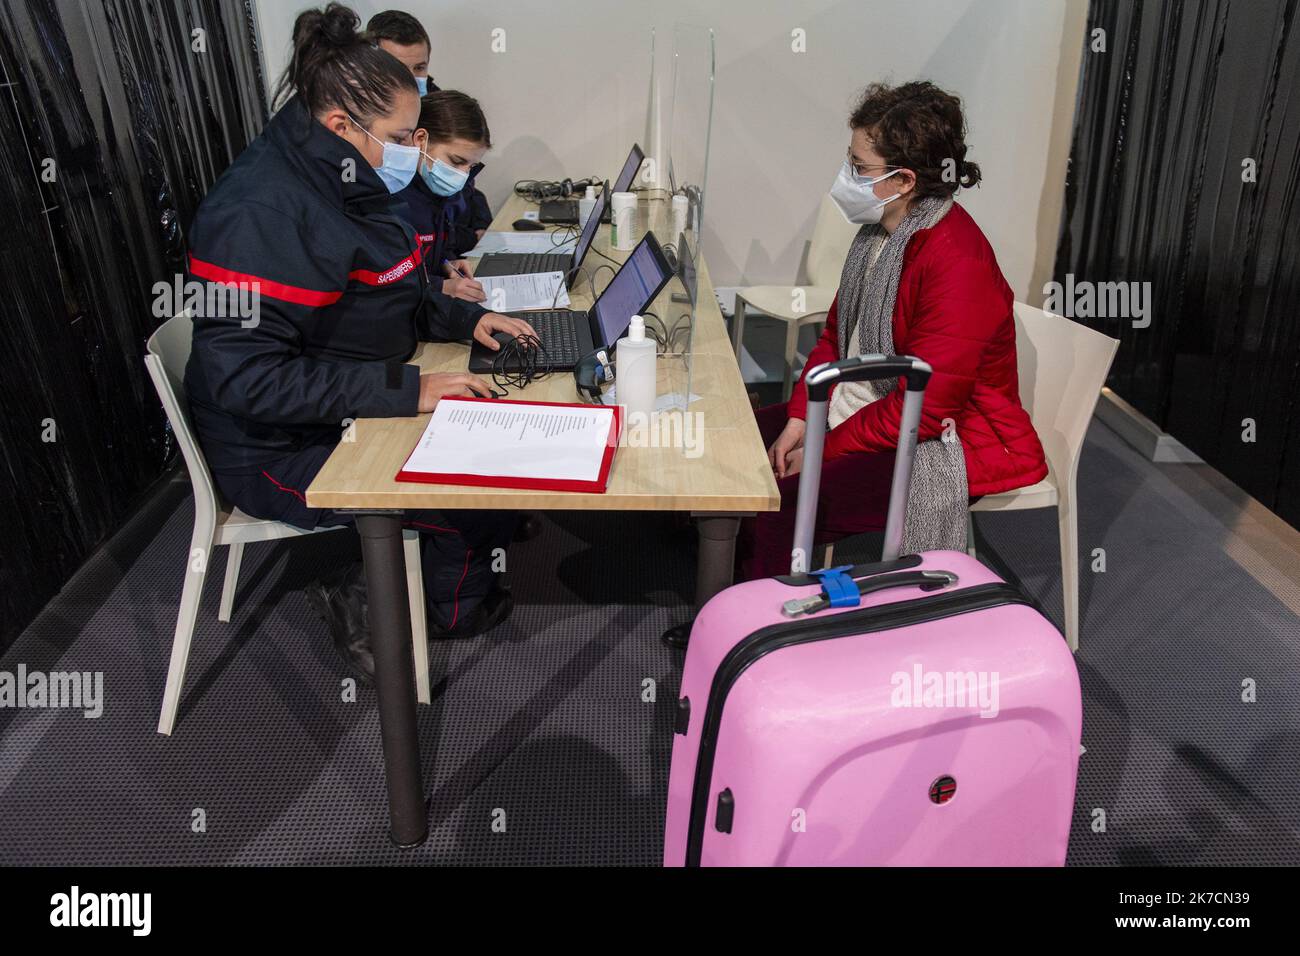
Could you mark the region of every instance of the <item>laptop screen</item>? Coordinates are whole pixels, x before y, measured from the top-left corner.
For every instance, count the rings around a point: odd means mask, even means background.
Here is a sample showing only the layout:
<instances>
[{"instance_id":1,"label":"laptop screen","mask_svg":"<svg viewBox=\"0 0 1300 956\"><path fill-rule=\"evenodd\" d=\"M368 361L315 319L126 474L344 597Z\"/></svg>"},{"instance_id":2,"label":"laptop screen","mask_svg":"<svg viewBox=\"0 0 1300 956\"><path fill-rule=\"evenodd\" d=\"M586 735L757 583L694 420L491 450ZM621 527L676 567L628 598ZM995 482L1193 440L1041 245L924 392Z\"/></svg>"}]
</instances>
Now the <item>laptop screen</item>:
<instances>
[{"instance_id":1,"label":"laptop screen","mask_svg":"<svg viewBox=\"0 0 1300 956\"><path fill-rule=\"evenodd\" d=\"M644 155L639 145L634 144L620 173L614 183L614 192L628 192L644 159Z\"/></svg>"},{"instance_id":2,"label":"laptop screen","mask_svg":"<svg viewBox=\"0 0 1300 956\"><path fill-rule=\"evenodd\" d=\"M586 255L600 225L605 208L609 201L609 193L606 189L601 191L592 213L584 224L582 230L575 247L570 269L575 270L581 265Z\"/></svg>"},{"instance_id":3,"label":"laptop screen","mask_svg":"<svg viewBox=\"0 0 1300 956\"><path fill-rule=\"evenodd\" d=\"M692 307L696 304L697 285L698 279L696 269L687 238L684 232L680 234L677 251L677 257L678 275L681 280Z\"/></svg>"},{"instance_id":4,"label":"laptop screen","mask_svg":"<svg viewBox=\"0 0 1300 956\"><path fill-rule=\"evenodd\" d=\"M666 283L670 277L663 267L663 260L651 247L651 235L647 234L601 294L594 306L600 338L598 345L611 345L624 335L633 315L642 313Z\"/></svg>"}]
</instances>

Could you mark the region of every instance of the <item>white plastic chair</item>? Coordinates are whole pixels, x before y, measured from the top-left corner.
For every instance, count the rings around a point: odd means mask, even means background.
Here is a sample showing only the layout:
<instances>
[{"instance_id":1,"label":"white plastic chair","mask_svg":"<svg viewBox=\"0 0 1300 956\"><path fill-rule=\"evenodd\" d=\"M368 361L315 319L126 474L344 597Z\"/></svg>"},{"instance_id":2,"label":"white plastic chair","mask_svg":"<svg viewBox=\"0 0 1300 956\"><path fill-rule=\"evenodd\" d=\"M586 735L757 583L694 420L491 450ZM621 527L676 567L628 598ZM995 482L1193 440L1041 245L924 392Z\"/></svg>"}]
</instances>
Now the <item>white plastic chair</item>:
<instances>
[{"instance_id":1,"label":"white plastic chair","mask_svg":"<svg viewBox=\"0 0 1300 956\"><path fill-rule=\"evenodd\" d=\"M807 269L809 284L802 286L784 286L770 285L747 287L737 290L732 329L733 349L739 357L747 305L787 324L784 357L783 400L788 400L792 390L799 332L804 325L824 322L838 287L847 252L861 226L848 223L828 195L822 198L808 252ZM795 290L803 291L802 310L796 311Z\"/></svg>"},{"instance_id":2,"label":"white plastic chair","mask_svg":"<svg viewBox=\"0 0 1300 956\"><path fill-rule=\"evenodd\" d=\"M158 729L158 733L170 735L175 725L196 618L208 566L215 547L229 547L218 620L230 622L245 544L340 530L345 526L324 527L310 531L272 520L257 519L221 501L192 429L182 381L192 342L192 320L185 312L164 323L148 341L145 362L182 452L193 488L195 519ZM418 700L424 704L431 700L423 584L418 531L404 531L404 541Z\"/></svg>"},{"instance_id":3,"label":"white plastic chair","mask_svg":"<svg viewBox=\"0 0 1300 956\"><path fill-rule=\"evenodd\" d=\"M1079 647L1079 567L1076 474L1085 436L1119 341L1058 315L1054 315L1024 303L1014 303L1020 400L1028 412L1042 444L1050 471L1045 479L1032 485L1002 493L984 496L971 507L971 512L1010 511L1054 507L1058 509L1065 633L1071 651ZM975 555L973 519L968 518L968 553Z\"/></svg>"}]
</instances>

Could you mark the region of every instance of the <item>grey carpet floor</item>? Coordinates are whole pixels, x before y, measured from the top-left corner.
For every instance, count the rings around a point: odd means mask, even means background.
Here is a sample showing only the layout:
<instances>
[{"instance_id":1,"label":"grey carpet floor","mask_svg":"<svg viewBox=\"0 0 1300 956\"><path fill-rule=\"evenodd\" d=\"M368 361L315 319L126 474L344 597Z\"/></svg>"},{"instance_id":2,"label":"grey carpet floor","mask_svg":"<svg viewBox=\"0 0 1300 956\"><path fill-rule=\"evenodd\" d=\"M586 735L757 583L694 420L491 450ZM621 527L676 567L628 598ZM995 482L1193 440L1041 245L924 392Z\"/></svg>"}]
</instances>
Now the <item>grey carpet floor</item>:
<instances>
[{"instance_id":1,"label":"grey carpet floor","mask_svg":"<svg viewBox=\"0 0 1300 956\"><path fill-rule=\"evenodd\" d=\"M215 558L201 608L178 727L170 739L154 733L193 513L184 482L167 484L120 534L94 557L0 659L0 670L99 671L104 677L103 715L92 720L70 710L0 708L0 864L658 864L679 658L658 640L665 627L686 619L694 565L694 532L671 516L552 514L542 535L511 550L509 571L519 603L510 621L487 637L435 648L435 703L420 709L421 752L431 811L431 838L416 851L389 846L374 693L346 701L340 666L299 588L322 570L357 553L349 532L248 547L234 617L228 625L215 620L224 557ZM1105 550L1106 572L1083 571L1083 645L1078 658L1084 692L1084 741L1069 864L1300 864L1300 619L1223 552L1224 528L1205 508L1099 424L1093 425L1081 467L1081 551ZM1060 623L1060 579L1053 512L978 516L980 554ZM870 539L842 545L836 559L867 555ZM1243 682L1254 682L1255 701L1243 702Z\"/></svg>"}]
</instances>

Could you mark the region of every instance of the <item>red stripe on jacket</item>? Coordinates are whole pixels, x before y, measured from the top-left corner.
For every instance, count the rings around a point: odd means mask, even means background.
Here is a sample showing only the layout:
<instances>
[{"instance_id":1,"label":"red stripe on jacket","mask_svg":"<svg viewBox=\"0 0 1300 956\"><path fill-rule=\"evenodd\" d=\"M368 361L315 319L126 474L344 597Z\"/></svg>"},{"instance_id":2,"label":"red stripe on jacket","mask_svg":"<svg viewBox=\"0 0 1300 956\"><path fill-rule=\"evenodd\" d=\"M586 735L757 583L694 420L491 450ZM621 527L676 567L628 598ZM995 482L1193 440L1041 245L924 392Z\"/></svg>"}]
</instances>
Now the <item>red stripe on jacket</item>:
<instances>
[{"instance_id":1,"label":"red stripe on jacket","mask_svg":"<svg viewBox=\"0 0 1300 956\"><path fill-rule=\"evenodd\" d=\"M349 279L360 281L366 284L376 286L389 284L399 280L415 270L421 264L422 256L419 246L407 257L383 273L378 273L367 270L355 270L349 273Z\"/></svg>"},{"instance_id":2,"label":"red stripe on jacket","mask_svg":"<svg viewBox=\"0 0 1300 956\"><path fill-rule=\"evenodd\" d=\"M198 278L218 283L244 285L256 288L260 295L305 306L318 307L330 305L338 301L343 295L342 291L319 291L277 282L251 274L234 271L201 260L192 255L189 258L190 272ZM354 270L348 274L350 279L374 286L382 286L398 281L415 270L423 260L419 248L389 269L381 273L368 270Z\"/></svg>"},{"instance_id":3,"label":"red stripe on jacket","mask_svg":"<svg viewBox=\"0 0 1300 956\"><path fill-rule=\"evenodd\" d=\"M220 283L254 286L260 295L305 306L319 307L336 303L342 296L343 292L327 292L303 288L273 281L251 274L233 271L198 259L192 255L188 259L191 273L199 278Z\"/></svg>"}]
</instances>

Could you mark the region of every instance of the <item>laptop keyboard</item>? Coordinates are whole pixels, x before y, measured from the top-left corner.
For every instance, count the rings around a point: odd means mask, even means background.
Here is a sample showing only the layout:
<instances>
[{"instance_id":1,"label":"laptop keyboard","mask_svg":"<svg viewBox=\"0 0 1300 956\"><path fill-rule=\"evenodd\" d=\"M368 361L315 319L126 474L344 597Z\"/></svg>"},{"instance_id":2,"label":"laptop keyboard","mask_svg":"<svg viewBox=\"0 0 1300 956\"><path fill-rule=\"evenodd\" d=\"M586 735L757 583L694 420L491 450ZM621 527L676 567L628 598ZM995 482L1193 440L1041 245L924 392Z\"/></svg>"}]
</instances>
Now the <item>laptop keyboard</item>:
<instances>
[{"instance_id":1,"label":"laptop keyboard","mask_svg":"<svg viewBox=\"0 0 1300 956\"><path fill-rule=\"evenodd\" d=\"M576 322L582 318L582 314L569 311L539 311L526 313L521 316L534 327L545 350L545 360L552 364L576 365L580 358Z\"/></svg>"},{"instance_id":2,"label":"laptop keyboard","mask_svg":"<svg viewBox=\"0 0 1300 956\"><path fill-rule=\"evenodd\" d=\"M555 260L555 255L550 253L529 253L521 255L520 264L520 274L526 274L555 271L563 271L564 267L559 265Z\"/></svg>"}]
</instances>

